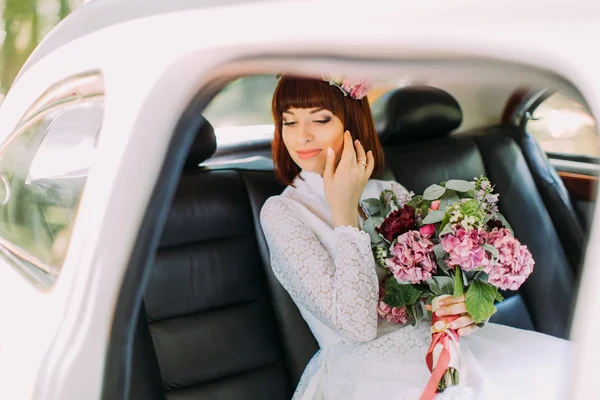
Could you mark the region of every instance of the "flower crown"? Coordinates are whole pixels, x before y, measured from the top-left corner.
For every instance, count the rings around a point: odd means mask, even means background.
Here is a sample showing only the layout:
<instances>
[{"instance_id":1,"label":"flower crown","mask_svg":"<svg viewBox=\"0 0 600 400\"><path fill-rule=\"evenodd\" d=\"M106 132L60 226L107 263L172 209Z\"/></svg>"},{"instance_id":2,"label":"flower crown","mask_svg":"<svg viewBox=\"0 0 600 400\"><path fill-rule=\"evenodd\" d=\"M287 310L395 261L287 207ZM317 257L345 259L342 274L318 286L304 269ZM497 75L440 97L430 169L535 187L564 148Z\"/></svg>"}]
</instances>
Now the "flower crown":
<instances>
[{"instance_id":1,"label":"flower crown","mask_svg":"<svg viewBox=\"0 0 600 400\"><path fill-rule=\"evenodd\" d=\"M338 76L330 76L322 75L323 81L328 82L332 86L334 86L341 90L344 96L349 96L348 95L354 99L359 100L363 99L372 88L372 82L366 79L355 79ZM280 77L284 74L280 73L276 75L277 79L282 78Z\"/></svg>"}]
</instances>

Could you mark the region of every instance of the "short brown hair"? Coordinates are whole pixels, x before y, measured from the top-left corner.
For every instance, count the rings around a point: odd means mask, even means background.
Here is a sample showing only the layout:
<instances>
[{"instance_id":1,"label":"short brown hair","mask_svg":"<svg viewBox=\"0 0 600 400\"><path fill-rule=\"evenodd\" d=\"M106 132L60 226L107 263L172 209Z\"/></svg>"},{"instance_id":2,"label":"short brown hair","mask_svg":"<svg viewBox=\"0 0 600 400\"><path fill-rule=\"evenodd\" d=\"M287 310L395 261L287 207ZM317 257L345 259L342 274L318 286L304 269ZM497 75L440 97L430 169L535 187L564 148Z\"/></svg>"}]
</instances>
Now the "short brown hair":
<instances>
[{"instance_id":1,"label":"short brown hair","mask_svg":"<svg viewBox=\"0 0 600 400\"><path fill-rule=\"evenodd\" d=\"M276 177L286 185L290 185L299 173L300 169L291 158L282 139L283 112L293 108L323 108L329 110L341 120L345 130L349 130L354 140L358 139L366 151L372 150L375 164L372 176L377 176L384 169L384 154L375 127L369 104L366 97L360 100L356 100L349 96L345 96L340 89L320 79L313 79L294 77L283 75L280 80L275 90L272 102L272 111L275 124L274 139L272 145L272 153Z\"/></svg>"}]
</instances>

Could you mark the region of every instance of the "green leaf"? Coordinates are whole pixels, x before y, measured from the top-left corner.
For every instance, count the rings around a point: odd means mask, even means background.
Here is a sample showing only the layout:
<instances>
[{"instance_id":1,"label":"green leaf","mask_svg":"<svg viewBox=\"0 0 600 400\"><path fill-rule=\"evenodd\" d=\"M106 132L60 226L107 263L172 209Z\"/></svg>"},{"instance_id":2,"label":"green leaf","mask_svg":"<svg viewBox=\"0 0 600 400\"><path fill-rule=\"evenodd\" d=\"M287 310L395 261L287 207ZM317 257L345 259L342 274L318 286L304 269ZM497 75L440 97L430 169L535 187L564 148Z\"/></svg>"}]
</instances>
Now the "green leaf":
<instances>
[{"instance_id":1,"label":"green leaf","mask_svg":"<svg viewBox=\"0 0 600 400\"><path fill-rule=\"evenodd\" d=\"M369 215L374 216L379 215L381 212L381 203L379 199L371 198L367 199L361 201L369 213Z\"/></svg>"},{"instance_id":2,"label":"green leaf","mask_svg":"<svg viewBox=\"0 0 600 400\"><path fill-rule=\"evenodd\" d=\"M432 201L437 199L441 197L444 193L446 189L440 185L434 184L425 189L425 190L423 194L423 199Z\"/></svg>"},{"instance_id":3,"label":"green leaf","mask_svg":"<svg viewBox=\"0 0 600 400\"><path fill-rule=\"evenodd\" d=\"M494 301L496 297L497 290L493 286L488 283L479 281L474 281L469 287L466 294L466 299L465 303L467 311L474 321L476 323L481 323L485 321L497 311L494 305Z\"/></svg>"},{"instance_id":4,"label":"green leaf","mask_svg":"<svg viewBox=\"0 0 600 400\"><path fill-rule=\"evenodd\" d=\"M446 189L450 189L459 192L467 192L470 190L474 190L475 188L474 184L470 182L463 180L452 179L452 180L447 181L445 185Z\"/></svg>"},{"instance_id":5,"label":"green leaf","mask_svg":"<svg viewBox=\"0 0 600 400\"><path fill-rule=\"evenodd\" d=\"M452 225L448 223L449 224L446 224L439 234L439 237L441 237L444 235L451 233L453 233L453 229Z\"/></svg>"},{"instance_id":6,"label":"green leaf","mask_svg":"<svg viewBox=\"0 0 600 400\"><path fill-rule=\"evenodd\" d=\"M416 209L419 208L420 205L424 200L422 195L416 195L418 196L414 196L407 204L411 206Z\"/></svg>"},{"instance_id":7,"label":"green leaf","mask_svg":"<svg viewBox=\"0 0 600 400\"><path fill-rule=\"evenodd\" d=\"M464 286L462 270L461 271L460 267L456 266L455 269L455 274L453 295L454 297L458 297L462 295L464 292Z\"/></svg>"},{"instance_id":8,"label":"green leaf","mask_svg":"<svg viewBox=\"0 0 600 400\"><path fill-rule=\"evenodd\" d=\"M428 215L424 218L423 223L424 224L431 224L439 222L444 218L445 214L445 212L440 210L433 210L428 213Z\"/></svg>"},{"instance_id":9,"label":"green leaf","mask_svg":"<svg viewBox=\"0 0 600 400\"><path fill-rule=\"evenodd\" d=\"M400 307L412 305L418 300L422 292L414 287L412 284L399 284L395 278L392 277L387 280L385 286L385 294L383 300L384 302L392 307Z\"/></svg>"},{"instance_id":10,"label":"green leaf","mask_svg":"<svg viewBox=\"0 0 600 400\"><path fill-rule=\"evenodd\" d=\"M443 244L440 242L433 248L435 256L439 259L442 259L446 254L446 253L443 249Z\"/></svg>"},{"instance_id":11,"label":"green leaf","mask_svg":"<svg viewBox=\"0 0 600 400\"><path fill-rule=\"evenodd\" d=\"M435 276L426 281L431 291L435 297L442 295L448 295L453 293L453 285L454 283L452 278L445 276Z\"/></svg>"},{"instance_id":12,"label":"green leaf","mask_svg":"<svg viewBox=\"0 0 600 400\"><path fill-rule=\"evenodd\" d=\"M504 297L499 293L498 288L495 287L496 290L495 295L495 299L497 302L501 302L504 301Z\"/></svg>"},{"instance_id":13,"label":"green leaf","mask_svg":"<svg viewBox=\"0 0 600 400\"><path fill-rule=\"evenodd\" d=\"M446 192L444 193L440 199L440 210L445 210L451 205L459 201L460 199L456 192L453 190L446 190Z\"/></svg>"},{"instance_id":14,"label":"green leaf","mask_svg":"<svg viewBox=\"0 0 600 400\"><path fill-rule=\"evenodd\" d=\"M428 311L425 308L425 306L422 301L417 301L416 303L411 306L407 308L409 315L411 315L414 320L415 324L417 324L424 320L428 315Z\"/></svg>"},{"instance_id":15,"label":"green leaf","mask_svg":"<svg viewBox=\"0 0 600 400\"><path fill-rule=\"evenodd\" d=\"M384 218L378 217L367 218L364 222L362 228L363 231L367 232L370 236L372 246L381 245L385 243L383 239L376 230L376 226L379 226L382 222Z\"/></svg>"},{"instance_id":16,"label":"green leaf","mask_svg":"<svg viewBox=\"0 0 600 400\"><path fill-rule=\"evenodd\" d=\"M466 197L470 198L475 199L477 194L475 190L473 189L466 192Z\"/></svg>"},{"instance_id":17,"label":"green leaf","mask_svg":"<svg viewBox=\"0 0 600 400\"><path fill-rule=\"evenodd\" d=\"M488 243L486 243L482 245L482 248L489 253L495 258L497 259L499 257L499 253L498 249L494 246Z\"/></svg>"}]
</instances>

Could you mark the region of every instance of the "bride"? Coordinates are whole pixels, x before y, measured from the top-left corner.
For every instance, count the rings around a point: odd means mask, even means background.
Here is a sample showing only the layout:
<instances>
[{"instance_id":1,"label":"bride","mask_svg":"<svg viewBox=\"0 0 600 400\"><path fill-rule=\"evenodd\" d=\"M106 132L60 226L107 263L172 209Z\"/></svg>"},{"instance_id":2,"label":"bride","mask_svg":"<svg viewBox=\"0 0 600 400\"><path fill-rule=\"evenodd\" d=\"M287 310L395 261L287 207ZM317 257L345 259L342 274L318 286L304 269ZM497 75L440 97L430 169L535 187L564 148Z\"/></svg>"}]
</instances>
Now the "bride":
<instances>
[{"instance_id":1,"label":"bride","mask_svg":"<svg viewBox=\"0 0 600 400\"><path fill-rule=\"evenodd\" d=\"M418 399L431 376L424 361L430 342L430 323L410 324L394 324L378 317L379 283L384 271L377 266L372 253L369 235L360 229L366 217L360 200L377 196L386 188L407 191L397 183L371 179L383 169L384 159L366 96L368 85L364 82L296 78L284 75L280 80L274 94L272 109L275 125L273 156L276 176L288 186L281 195L268 198L261 211L261 222L270 251L272 269L297 306L321 347L307 366L294 395L294 399L334 399L355 400ZM440 399L560 399L565 397L563 382L568 382L571 347L570 342L541 334L490 323L479 330L466 312L464 297L446 299L441 310L445 315L459 315L453 326L463 338L460 349L462 362L461 373L466 373L459 385L447 389L436 397Z\"/></svg>"}]
</instances>

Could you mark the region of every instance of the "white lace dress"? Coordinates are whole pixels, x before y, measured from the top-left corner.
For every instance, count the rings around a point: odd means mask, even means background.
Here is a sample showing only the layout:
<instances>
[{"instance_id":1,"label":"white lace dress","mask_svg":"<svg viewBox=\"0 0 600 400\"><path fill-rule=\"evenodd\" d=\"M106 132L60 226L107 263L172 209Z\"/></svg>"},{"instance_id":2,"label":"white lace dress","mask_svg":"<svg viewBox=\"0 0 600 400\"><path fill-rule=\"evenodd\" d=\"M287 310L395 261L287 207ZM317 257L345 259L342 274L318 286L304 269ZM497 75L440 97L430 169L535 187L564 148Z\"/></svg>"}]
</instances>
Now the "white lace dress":
<instances>
[{"instance_id":1,"label":"white lace dress","mask_svg":"<svg viewBox=\"0 0 600 400\"><path fill-rule=\"evenodd\" d=\"M280 195L268 199L261 212L261 222L269 246L273 271L294 301L320 345L320 350L307 366L294 395L294 399L330 399L357 400L418 399L430 376L425 363L425 355L430 342L429 323L423 323L417 326L393 324L379 318L376 309L378 301L378 283L383 271L376 264L370 248L369 234L350 227L333 228L331 214L324 195L323 181L320 175L303 171L298 179ZM438 399L565 399L570 370L571 342L545 335L490 323L469 336L462 338L460 349L466 374L460 385L446 390ZM398 183L370 180L362 198L377 197L382 190Z\"/></svg>"}]
</instances>

